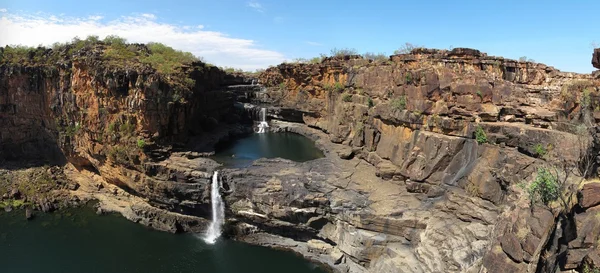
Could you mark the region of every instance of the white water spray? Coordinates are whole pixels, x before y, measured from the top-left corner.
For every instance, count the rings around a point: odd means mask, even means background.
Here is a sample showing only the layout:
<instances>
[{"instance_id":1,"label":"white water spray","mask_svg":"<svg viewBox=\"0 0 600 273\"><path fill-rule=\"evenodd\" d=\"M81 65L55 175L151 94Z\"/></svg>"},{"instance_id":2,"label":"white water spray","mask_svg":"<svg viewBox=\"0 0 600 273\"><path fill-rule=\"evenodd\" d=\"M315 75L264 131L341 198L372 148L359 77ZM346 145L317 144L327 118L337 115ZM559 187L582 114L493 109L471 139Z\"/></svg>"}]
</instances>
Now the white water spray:
<instances>
[{"instance_id":1,"label":"white water spray","mask_svg":"<svg viewBox=\"0 0 600 273\"><path fill-rule=\"evenodd\" d=\"M220 193L220 184L218 176L218 171L215 171L212 178L211 193L212 216L212 220L204 238L204 241L209 244L214 244L221 234L221 227L223 223L224 219L224 205Z\"/></svg>"},{"instance_id":2,"label":"white water spray","mask_svg":"<svg viewBox=\"0 0 600 273\"><path fill-rule=\"evenodd\" d=\"M265 133L267 128L269 127L268 123L266 121L266 108L261 108L260 113L261 122L260 123L258 126L258 129L259 127L258 133Z\"/></svg>"}]
</instances>

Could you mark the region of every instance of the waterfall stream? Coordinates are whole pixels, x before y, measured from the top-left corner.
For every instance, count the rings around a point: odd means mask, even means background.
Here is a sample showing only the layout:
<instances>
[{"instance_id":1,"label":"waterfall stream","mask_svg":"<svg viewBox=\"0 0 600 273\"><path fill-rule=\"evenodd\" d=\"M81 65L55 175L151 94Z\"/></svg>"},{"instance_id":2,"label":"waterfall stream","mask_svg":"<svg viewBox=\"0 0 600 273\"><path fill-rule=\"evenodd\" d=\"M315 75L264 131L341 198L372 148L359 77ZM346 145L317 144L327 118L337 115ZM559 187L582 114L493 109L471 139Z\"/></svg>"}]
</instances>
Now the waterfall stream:
<instances>
[{"instance_id":1,"label":"waterfall stream","mask_svg":"<svg viewBox=\"0 0 600 273\"><path fill-rule=\"evenodd\" d=\"M269 126L267 122L266 121L266 108L261 108L260 113L260 123L258 126L258 133L265 133L267 129Z\"/></svg>"},{"instance_id":2,"label":"waterfall stream","mask_svg":"<svg viewBox=\"0 0 600 273\"><path fill-rule=\"evenodd\" d=\"M218 175L218 171L215 171L212 178L211 193L212 216L212 220L208 230L207 231L205 236L204 241L209 244L214 244L221 235L221 229L224 219L224 205L220 193L220 184Z\"/></svg>"}]
</instances>

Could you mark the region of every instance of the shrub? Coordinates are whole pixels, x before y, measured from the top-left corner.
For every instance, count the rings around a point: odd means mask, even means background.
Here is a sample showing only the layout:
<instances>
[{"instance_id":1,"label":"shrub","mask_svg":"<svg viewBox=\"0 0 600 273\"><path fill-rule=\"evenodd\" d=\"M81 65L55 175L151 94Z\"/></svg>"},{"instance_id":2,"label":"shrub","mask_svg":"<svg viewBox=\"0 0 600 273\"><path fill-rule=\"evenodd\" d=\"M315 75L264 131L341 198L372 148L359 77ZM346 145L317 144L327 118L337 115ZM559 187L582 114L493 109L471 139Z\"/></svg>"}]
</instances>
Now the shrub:
<instances>
[{"instance_id":1,"label":"shrub","mask_svg":"<svg viewBox=\"0 0 600 273\"><path fill-rule=\"evenodd\" d=\"M113 122L109 124L108 129L109 133L114 133L116 128L116 122Z\"/></svg>"},{"instance_id":2,"label":"shrub","mask_svg":"<svg viewBox=\"0 0 600 273\"><path fill-rule=\"evenodd\" d=\"M481 126L477 126L476 130L475 131L475 138L478 144L488 143L487 142L487 136L485 132Z\"/></svg>"},{"instance_id":3,"label":"shrub","mask_svg":"<svg viewBox=\"0 0 600 273\"><path fill-rule=\"evenodd\" d=\"M309 61L309 63L313 64L317 64L322 62L323 58L321 57L313 57L315 58L311 58Z\"/></svg>"},{"instance_id":4,"label":"shrub","mask_svg":"<svg viewBox=\"0 0 600 273\"><path fill-rule=\"evenodd\" d=\"M128 122L124 123L119 126L119 129L122 135L129 135L133 133L135 129L135 125Z\"/></svg>"},{"instance_id":5,"label":"shrub","mask_svg":"<svg viewBox=\"0 0 600 273\"><path fill-rule=\"evenodd\" d=\"M161 43L156 43L152 42L147 44L147 46L151 53L150 55L141 59L142 62L152 65L159 73L168 74L173 74L177 68L185 64L190 64L193 62L200 61L200 59L196 57L190 52L185 52L178 50L172 48Z\"/></svg>"},{"instance_id":6,"label":"shrub","mask_svg":"<svg viewBox=\"0 0 600 273\"><path fill-rule=\"evenodd\" d=\"M534 152L540 157L542 157L546 155L548 153L542 144L536 144L534 148Z\"/></svg>"},{"instance_id":7,"label":"shrub","mask_svg":"<svg viewBox=\"0 0 600 273\"><path fill-rule=\"evenodd\" d=\"M5 62L22 63L30 59L30 57L36 49L32 47L22 46L21 44L16 46L7 46L0 50L0 61Z\"/></svg>"},{"instance_id":8,"label":"shrub","mask_svg":"<svg viewBox=\"0 0 600 273\"><path fill-rule=\"evenodd\" d=\"M364 53L363 56L364 58L372 60L376 62L384 62L388 60L389 60L389 58L386 54L382 53L374 54L376 53L366 52L368 53Z\"/></svg>"},{"instance_id":9,"label":"shrub","mask_svg":"<svg viewBox=\"0 0 600 273\"><path fill-rule=\"evenodd\" d=\"M367 104L369 108L372 108L374 105L374 101L369 97L367 100Z\"/></svg>"},{"instance_id":10,"label":"shrub","mask_svg":"<svg viewBox=\"0 0 600 273\"><path fill-rule=\"evenodd\" d=\"M121 45L125 45L127 42L128 41L124 38L114 35L107 35L103 40L104 43L111 45L116 45L120 44Z\"/></svg>"},{"instance_id":11,"label":"shrub","mask_svg":"<svg viewBox=\"0 0 600 273\"><path fill-rule=\"evenodd\" d=\"M145 140L141 139L138 139L137 142L137 147L141 149L145 149L144 148L146 145Z\"/></svg>"},{"instance_id":12,"label":"shrub","mask_svg":"<svg viewBox=\"0 0 600 273\"><path fill-rule=\"evenodd\" d=\"M407 54L411 53L412 50L416 48L418 48L421 46L416 46L411 43L407 43L409 42L406 43L398 49L394 51L394 54L398 55L399 54Z\"/></svg>"},{"instance_id":13,"label":"shrub","mask_svg":"<svg viewBox=\"0 0 600 273\"><path fill-rule=\"evenodd\" d=\"M333 90L336 92L341 92L344 88L344 87L340 82L336 82L333 87Z\"/></svg>"},{"instance_id":14,"label":"shrub","mask_svg":"<svg viewBox=\"0 0 600 273\"><path fill-rule=\"evenodd\" d=\"M412 81L412 76L411 74L407 72L407 74L405 76L405 82L406 84L410 84Z\"/></svg>"},{"instance_id":15,"label":"shrub","mask_svg":"<svg viewBox=\"0 0 600 273\"><path fill-rule=\"evenodd\" d=\"M347 102L351 102L352 100L352 95L350 94L344 94L343 99L343 101Z\"/></svg>"},{"instance_id":16,"label":"shrub","mask_svg":"<svg viewBox=\"0 0 600 273\"><path fill-rule=\"evenodd\" d=\"M481 99L483 100L483 96L481 91L479 89L476 93L480 98Z\"/></svg>"},{"instance_id":17,"label":"shrub","mask_svg":"<svg viewBox=\"0 0 600 273\"><path fill-rule=\"evenodd\" d=\"M407 101L406 100L406 96L402 95L404 96L402 96L398 98L393 100L391 104L394 110L395 109L401 111L405 109L406 109L406 105Z\"/></svg>"},{"instance_id":18,"label":"shrub","mask_svg":"<svg viewBox=\"0 0 600 273\"><path fill-rule=\"evenodd\" d=\"M333 48L332 50L331 48L330 55L333 56L339 57L343 56L354 55L358 55L356 49L350 48L343 48L337 49L339 48Z\"/></svg>"},{"instance_id":19,"label":"shrub","mask_svg":"<svg viewBox=\"0 0 600 273\"><path fill-rule=\"evenodd\" d=\"M581 101L580 101L582 108L586 108L590 106L591 104L591 92L590 88L585 88L582 93Z\"/></svg>"},{"instance_id":20,"label":"shrub","mask_svg":"<svg viewBox=\"0 0 600 273\"><path fill-rule=\"evenodd\" d=\"M593 265L584 264L582 269L582 273L600 273L600 268L592 266Z\"/></svg>"},{"instance_id":21,"label":"shrub","mask_svg":"<svg viewBox=\"0 0 600 273\"><path fill-rule=\"evenodd\" d=\"M539 168L535 180L531 183L527 189L530 199L531 203L541 202L545 205L547 205L551 202L557 200L559 197L560 192L560 188L557 177L551 174L549 170L545 168Z\"/></svg>"}]
</instances>

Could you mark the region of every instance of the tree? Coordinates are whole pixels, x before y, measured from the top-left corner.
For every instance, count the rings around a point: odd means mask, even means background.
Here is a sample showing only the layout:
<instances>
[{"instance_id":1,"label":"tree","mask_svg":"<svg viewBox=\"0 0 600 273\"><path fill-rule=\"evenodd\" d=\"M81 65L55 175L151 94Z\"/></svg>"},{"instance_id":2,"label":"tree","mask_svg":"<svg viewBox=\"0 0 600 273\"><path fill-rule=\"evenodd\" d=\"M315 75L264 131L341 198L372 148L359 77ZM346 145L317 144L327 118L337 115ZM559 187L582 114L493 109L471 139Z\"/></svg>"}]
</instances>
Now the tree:
<instances>
[{"instance_id":1,"label":"tree","mask_svg":"<svg viewBox=\"0 0 600 273\"><path fill-rule=\"evenodd\" d=\"M411 53L412 50L420 47L421 46L416 46L411 43L406 42L405 44L398 49L394 51L394 54L398 55L399 54L407 54Z\"/></svg>"}]
</instances>

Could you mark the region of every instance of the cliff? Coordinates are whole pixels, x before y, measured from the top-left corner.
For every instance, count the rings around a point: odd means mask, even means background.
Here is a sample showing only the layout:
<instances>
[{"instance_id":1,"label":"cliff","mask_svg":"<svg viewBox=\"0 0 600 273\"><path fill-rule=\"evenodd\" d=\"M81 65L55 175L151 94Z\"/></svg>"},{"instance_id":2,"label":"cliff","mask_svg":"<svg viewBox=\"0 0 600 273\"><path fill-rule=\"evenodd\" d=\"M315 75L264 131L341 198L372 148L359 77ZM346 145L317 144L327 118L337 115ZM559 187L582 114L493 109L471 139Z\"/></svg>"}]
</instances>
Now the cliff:
<instances>
[{"instance_id":1,"label":"cliff","mask_svg":"<svg viewBox=\"0 0 600 273\"><path fill-rule=\"evenodd\" d=\"M201 143L210 146L211 139L239 129L231 93L223 91L225 85L237 83L240 79L201 62L183 63L173 72L163 74L154 66L139 60L152 53L145 45L131 45L119 47L101 42L85 45L76 52L71 44L55 50L39 48L17 62L5 53L0 69L0 162L6 166L57 164L70 163L80 169L86 169L98 174L106 181L139 196L145 197L158 206L177 211L187 211L193 215L208 215L210 206L202 202L210 175L199 172L201 177L190 183L178 182L189 169L181 167L191 163L164 160L181 150L191 153L205 152L205 147L190 140L205 139ZM124 58L108 54L116 48L137 57ZM184 199L195 200L180 206Z\"/></svg>"},{"instance_id":2,"label":"cliff","mask_svg":"<svg viewBox=\"0 0 600 273\"><path fill-rule=\"evenodd\" d=\"M347 255L353 257L370 272L479 272L480 267L486 272L535 272L559 262L564 269L580 268L583 258L594 253L593 247L571 244L567 247L546 249L555 240L572 232L555 231L555 211L529 204L526 192L517 185L534 180L540 168L556 166L578 166L584 157L597 154L598 91L600 81L589 75L562 72L542 64L492 57L473 49L457 48L450 51L443 50L415 49L410 54L394 55L386 62L375 62L355 56L325 58L320 64L283 64L266 70L260 77L260 82L267 86L268 101L281 108L300 113L305 124L323 131L332 142L351 147L349 151L338 153L343 158L357 157L374 166L379 177L396 185L403 197L392 197L403 205L402 209L389 205L367 205L368 209L356 209L353 214L363 215L358 220L338 215L336 219L344 219L344 228L338 225L337 238L328 237ZM376 243L363 236L361 253L369 253L368 258L360 259L343 243L354 233L349 229L384 238ZM569 256L565 261L557 257L558 253ZM270 111L273 117L286 118L276 115L278 109ZM573 236L598 236L594 233ZM402 223L410 223L410 232Z\"/></svg>"},{"instance_id":3,"label":"cliff","mask_svg":"<svg viewBox=\"0 0 600 273\"><path fill-rule=\"evenodd\" d=\"M600 48L595 48L594 51L592 59L592 64L595 68L600 69Z\"/></svg>"},{"instance_id":4,"label":"cliff","mask_svg":"<svg viewBox=\"0 0 600 273\"><path fill-rule=\"evenodd\" d=\"M203 231L210 213L210 177L220 164L206 157L220 140L249 131L244 121L256 114L250 109L234 107L235 100L268 103L272 130L296 132L312 138L326 157L302 163L279 159L262 159L243 169L221 169L222 193L226 205L227 235L252 243L289 249L330 266L337 272L552 272L557 265L566 270L600 265L598 217L600 184L588 181L578 190L579 180L597 174L600 109L598 102L600 80L595 76L561 72L545 65L490 56L473 49L434 50L418 49L377 62L357 56L330 57L317 64L284 64L268 69L258 77L267 90L250 84L254 79L241 74L229 74L158 45L133 45L111 42L79 42L54 49L37 48L24 52L3 48L0 69L0 191L2 200L24 200L45 211L61 201L43 193L54 189L76 200L94 198L100 201L99 211L118 211L131 220L165 231ZM544 179L542 170L555 170L571 191L579 194L561 210L561 204L542 205L530 201L526 190L531 180ZM64 166L47 168L43 164ZM172 52L162 57L158 52Z\"/></svg>"}]
</instances>

